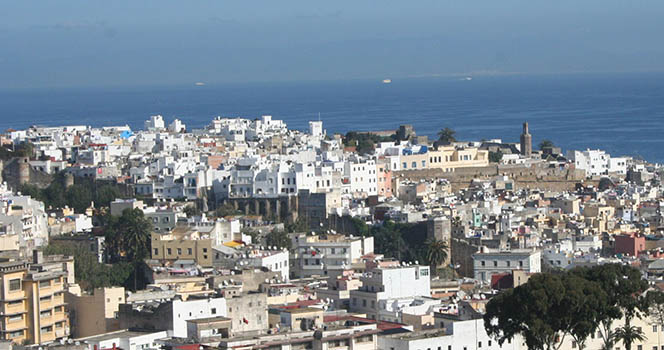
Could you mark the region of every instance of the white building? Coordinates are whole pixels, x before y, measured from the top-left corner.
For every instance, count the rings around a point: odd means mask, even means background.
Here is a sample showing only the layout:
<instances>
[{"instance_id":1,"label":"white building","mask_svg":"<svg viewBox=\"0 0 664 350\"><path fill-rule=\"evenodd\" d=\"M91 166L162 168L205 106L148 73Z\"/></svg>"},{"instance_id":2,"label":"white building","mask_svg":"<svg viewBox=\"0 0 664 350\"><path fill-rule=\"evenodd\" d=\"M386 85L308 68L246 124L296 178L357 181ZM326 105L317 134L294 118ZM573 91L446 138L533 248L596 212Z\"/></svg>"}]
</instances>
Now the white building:
<instances>
[{"instance_id":1,"label":"white building","mask_svg":"<svg viewBox=\"0 0 664 350\"><path fill-rule=\"evenodd\" d=\"M186 130L186 125L181 121L178 119L174 119L172 123L170 124L169 125L168 129L170 132L177 133L185 132Z\"/></svg>"},{"instance_id":2,"label":"white building","mask_svg":"<svg viewBox=\"0 0 664 350\"><path fill-rule=\"evenodd\" d=\"M457 321L452 324L452 332L450 335L445 329L429 330L395 334L391 335L382 335L378 337L378 349L385 350L460 350L480 349L485 350L507 350L524 349L528 348L523 343L522 339L518 336L514 339L501 345L494 339L487 334L482 319L475 319L473 320Z\"/></svg>"},{"instance_id":3,"label":"white building","mask_svg":"<svg viewBox=\"0 0 664 350\"><path fill-rule=\"evenodd\" d=\"M156 349L162 347L155 341L158 339L162 339L168 337L168 333L164 331L148 332L121 330L79 339L76 340L88 345L88 350L107 349L111 349L116 348L130 350L135 350Z\"/></svg>"},{"instance_id":4,"label":"white building","mask_svg":"<svg viewBox=\"0 0 664 350\"><path fill-rule=\"evenodd\" d=\"M145 129L151 131L159 130L163 130L165 128L165 124L162 116L160 115L153 115L155 116L150 116L150 118L149 119L145 121L144 126Z\"/></svg>"},{"instance_id":5,"label":"white building","mask_svg":"<svg viewBox=\"0 0 664 350\"><path fill-rule=\"evenodd\" d=\"M401 312L406 308L421 305L432 306L439 303L430 298L430 270L429 266L414 265L410 266L402 266L377 268L367 272L361 279L363 285L360 289L350 291L350 307L352 312L366 313L368 318L394 322L400 322Z\"/></svg>"},{"instance_id":6,"label":"white building","mask_svg":"<svg viewBox=\"0 0 664 350\"><path fill-rule=\"evenodd\" d=\"M291 258L291 273L297 277L307 277L315 275L324 275L333 274L332 271L337 272L351 268L352 264L359 262L361 257L374 252L374 242L373 237L347 237L343 235L331 235L311 236L301 235L293 238L293 246Z\"/></svg>"},{"instance_id":7,"label":"white building","mask_svg":"<svg viewBox=\"0 0 664 350\"><path fill-rule=\"evenodd\" d=\"M577 169L585 170L587 176L595 176L606 175L610 173L626 174L628 158L622 157L611 158L611 156L604 151L600 150L591 150L589 149L585 151L568 151L567 158L573 163Z\"/></svg>"},{"instance_id":8,"label":"white building","mask_svg":"<svg viewBox=\"0 0 664 350\"><path fill-rule=\"evenodd\" d=\"M289 255L288 251L282 250L252 250L245 253L244 256L237 260L237 263L241 266L248 266L257 268L264 267L271 271L280 273L283 281L289 281Z\"/></svg>"},{"instance_id":9,"label":"white building","mask_svg":"<svg viewBox=\"0 0 664 350\"><path fill-rule=\"evenodd\" d=\"M187 338L187 320L191 320L214 317L225 316L227 315L227 305L225 298L208 298L210 299L190 300L186 301L178 300L172 300L172 318L173 322L172 327L172 334L168 334L173 337L183 338Z\"/></svg>"},{"instance_id":10,"label":"white building","mask_svg":"<svg viewBox=\"0 0 664 350\"><path fill-rule=\"evenodd\" d=\"M38 201L28 196L14 195L10 192L0 193L0 225L6 228L5 235L18 235L21 252L26 256L35 248L48 244L48 221L47 216L43 202Z\"/></svg>"},{"instance_id":11,"label":"white building","mask_svg":"<svg viewBox=\"0 0 664 350\"><path fill-rule=\"evenodd\" d=\"M474 278L479 281L487 283L491 282L492 275L502 273L507 273L513 270L523 270L529 273L537 273L541 272L541 252L535 249L529 250L493 251L489 251L486 247L482 247L482 251L472 255L474 272Z\"/></svg>"}]
</instances>

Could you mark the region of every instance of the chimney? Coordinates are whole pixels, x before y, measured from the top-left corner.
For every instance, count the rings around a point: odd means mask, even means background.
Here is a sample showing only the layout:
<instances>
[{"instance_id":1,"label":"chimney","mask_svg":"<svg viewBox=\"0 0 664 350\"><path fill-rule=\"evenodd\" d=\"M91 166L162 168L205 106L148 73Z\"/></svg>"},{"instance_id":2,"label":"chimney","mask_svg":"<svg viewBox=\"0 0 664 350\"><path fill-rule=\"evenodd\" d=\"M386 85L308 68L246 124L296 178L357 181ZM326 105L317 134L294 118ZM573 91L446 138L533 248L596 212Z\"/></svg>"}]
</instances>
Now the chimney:
<instances>
[{"instance_id":1,"label":"chimney","mask_svg":"<svg viewBox=\"0 0 664 350\"><path fill-rule=\"evenodd\" d=\"M34 251L33 249L33 263L36 264L40 264L44 262L43 253L43 251L35 249Z\"/></svg>"}]
</instances>

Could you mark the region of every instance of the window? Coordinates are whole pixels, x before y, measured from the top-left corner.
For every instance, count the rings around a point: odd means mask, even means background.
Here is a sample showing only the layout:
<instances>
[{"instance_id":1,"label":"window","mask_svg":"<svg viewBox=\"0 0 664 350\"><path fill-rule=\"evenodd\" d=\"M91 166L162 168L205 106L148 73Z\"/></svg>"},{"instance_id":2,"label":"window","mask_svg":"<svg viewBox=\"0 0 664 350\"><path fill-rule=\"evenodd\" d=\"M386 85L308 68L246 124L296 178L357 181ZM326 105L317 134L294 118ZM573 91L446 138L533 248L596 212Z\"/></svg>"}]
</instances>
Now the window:
<instances>
[{"instance_id":1,"label":"window","mask_svg":"<svg viewBox=\"0 0 664 350\"><path fill-rule=\"evenodd\" d=\"M18 314L20 315L17 315L9 317L8 321L10 322L19 321L23 319L23 315L22 314Z\"/></svg>"},{"instance_id":2,"label":"window","mask_svg":"<svg viewBox=\"0 0 664 350\"><path fill-rule=\"evenodd\" d=\"M15 338L22 337L24 335L24 331L22 330L18 330L20 331L16 331L9 333L9 337L11 338Z\"/></svg>"},{"instance_id":3,"label":"window","mask_svg":"<svg viewBox=\"0 0 664 350\"><path fill-rule=\"evenodd\" d=\"M497 261L493 261L493 266L496 267L498 266L498 262Z\"/></svg>"},{"instance_id":4,"label":"window","mask_svg":"<svg viewBox=\"0 0 664 350\"><path fill-rule=\"evenodd\" d=\"M154 251L154 255L158 255L159 253L158 252L158 248L155 248Z\"/></svg>"},{"instance_id":5,"label":"window","mask_svg":"<svg viewBox=\"0 0 664 350\"><path fill-rule=\"evenodd\" d=\"M653 325L653 332L657 332L657 325Z\"/></svg>"},{"instance_id":6,"label":"window","mask_svg":"<svg viewBox=\"0 0 664 350\"><path fill-rule=\"evenodd\" d=\"M481 266L485 267L483 266L485 266L485 261L481 261Z\"/></svg>"},{"instance_id":7,"label":"window","mask_svg":"<svg viewBox=\"0 0 664 350\"><path fill-rule=\"evenodd\" d=\"M9 290L12 291L16 291L21 289L21 279L13 279L9 281Z\"/></svg>"},{"instance_id":8,"label":"window","mask_svg":"<svg viewBox=\"0 0 664 350\"><path fill-rule=\"evenodd\" d=\"M412 168L417 168L417 162L413 161L411 165Z\"/></svg>"},{"instance_id":9,"label":"window","mask_svg":"<svg viewBox=\"0 0 664 350\"><path fill-rule=\"evenodd\" d=\"M180 255L182 254L182 249L181 248L177 248L177 254Z\"/></svg>"},{"instance_id":10,"label":"window","mask_svg":"<svg viewBox=\"0 0 664 350\"><path fill-rule=\"evenodd\" d=\"M478 348L481 348L482 347L482 343L480 340L478 343Z\"/></svg>"},{"instance_id":11,"label":"window","mask_svg":"<svg viewBox=\"0 0 664 350\"><path fill-rule=\"evenodd\" d=\"M216 308L211 308L211 314L216 314Z\"/></svg>"},{"instance_id":12,"label":"window","mask_svg":"<svg viewBox=\"0 0 664 350\"><path fill-rule=\"evenodd\" d=\"M171 248L167 248L167 254L170 255L172 254L172 249Z\"/></svg>"},{"instance_id":13,"label":"window","mask_svg":"<svg viewBox=\"0 0 664 350\"><path fill-rule=\"evenodd\" d=\"M207 248L203 248L203 253L207 253Z\"/></svg>"},{"instance_id":14,"label":"window","mask_svg":"<svg viewBox=\"0 0 664 350\"><path fill-rule=\"evenodd\" d=\"M363 299L362 302L362 306L365 307L367 306L366 300Z\"/></svg>"},{"instance_id":15,"label":"window","mask_svg":"<svg viewBox=\"0 0 664 350\"><path fill-rule=\"evenodd\" d=\"M192 248L187 248L187 251L189 255L192 255L193 251L192 253Z\"/></svg>"},{"instance_id":16,"label":"window","mask_svg":"<svg viewBox=\"0 0 664 350\"><path fill-rule=\"evenodd\" d=\"M511 261L507 261L506 264L509 268L511 265Z\"/></svg>"},{"instance_id":17,"label":"window","mask_svg":"<svg viewBox=\"0 0 664 350\"><path fill-rule=\"evenodd\" d=\"M523 261L519 261L519 266L522 267L523 267Z\"/></svg>"}]
</instances>

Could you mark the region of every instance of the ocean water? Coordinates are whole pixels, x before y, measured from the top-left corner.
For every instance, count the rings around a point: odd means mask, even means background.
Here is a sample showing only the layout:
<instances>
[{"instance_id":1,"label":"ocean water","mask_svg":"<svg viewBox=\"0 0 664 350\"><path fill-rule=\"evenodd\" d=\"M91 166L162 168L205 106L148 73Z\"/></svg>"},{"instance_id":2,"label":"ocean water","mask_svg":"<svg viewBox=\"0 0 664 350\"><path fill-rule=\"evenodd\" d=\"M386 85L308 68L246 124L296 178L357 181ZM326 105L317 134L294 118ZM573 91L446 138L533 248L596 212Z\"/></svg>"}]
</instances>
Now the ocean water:
<instances>
[{"instance_id":1,"label":"ocean water","mask_svg":"<svg viewBox=\"0 0 664 350\"><path fill-rule=\"evenodd\" d=\"M433 136L444 127L454 128L460 140L500 139L512 142L518 142L522 122L529 121L534 147L543 139L549 139L565 150L572 149L601 148L614 155L629 155L655 162L664 162L664 73L644 74L589 74L475 77L471 80L456 78L429 78L393 79L392 84L383 84L379 81L341 81L258 83L194 86L105 88L73 89L0 90L0 129L19 129L34 125L55 125L82 124L101 126L129 124L134 130L142 128L144 120L153 114L162 114L169 123L175 116L193 128L205 126L215 116L256 118L266 113L284 121L292 128L307 129L309 120L321 118L328 133L356 130L380 130L395 129L401 124L412 124L419 135Z\"/></svg>"}]
</instances>

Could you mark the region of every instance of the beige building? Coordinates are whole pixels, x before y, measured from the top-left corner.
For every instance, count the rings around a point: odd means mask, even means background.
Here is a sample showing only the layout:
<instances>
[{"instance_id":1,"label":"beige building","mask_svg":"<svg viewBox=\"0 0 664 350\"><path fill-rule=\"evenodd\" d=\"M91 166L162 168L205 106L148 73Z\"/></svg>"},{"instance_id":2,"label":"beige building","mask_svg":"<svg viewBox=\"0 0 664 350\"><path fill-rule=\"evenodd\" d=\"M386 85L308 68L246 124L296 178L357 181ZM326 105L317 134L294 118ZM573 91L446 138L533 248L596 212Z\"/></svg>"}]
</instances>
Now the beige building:
<instances>
[{"instance_id":1,"label":"beige building","mask_svg":"<svg viewBox=\"0 0 664 350\"><path fill-rule=\"evenodd\" d=\"M453 172L456 168L469 167L479 167L488 166L489 162L488 151L479 149L474 147L466 148L457 148L453 146L449 146L445 147L439 147L438 150L433 150L427 153L428 159L428 169L442 169L446 172Z\"/></svg>"},{"instance_id":2,"label":"beige building","mask_svg":"<svg viewBox=\"0 0 664 350\"><path fill-rule=\"evenodd\" d=\"M436 150L432 149L425 153L417 154L400 155L400 163L398 169L403 170L413 170L442 169L446 172L453 172L456 168L477 167L489 166L488 151L479 149L475 147L462 148L453 146L443 146Z\"/></svg>"},{"instance_id":3,"label":"beige building","mask_svg":"<svg viewBox=\"0 0 664 350\"><path fill-rule=\"evenodd\" d=\"M152 233L152 245L151 258L155 260L165 261L188 260L192 260L197 264L206 267L210 267L213 265L212 240L209 236L204 235L197 231L179 227L167 234Z\"/></svg>"},{"instance_id":4,"label":"beige building","mask_svg":"<svg viewBox=\"0 0 664 350\"><path fill-rule=\"evenodd\" d=\"M0 298L0 309L2 313L0 324L0 337L4 340L11 340L16 343L38 344L51 342L68 337L70 334L68 317L65 311L64 293L66 284L66 272L60 271L49 271L45 265L38 263L31 266L27 261L7 261L0 264L0 281L2 281L2 294Z\"/></svg>"},{"instance_id":5,"label":"beige building","mask_svg":"<svg viewBox=\"0 0 664 350\"><path fill-rule=\"evenodd\" d=\"M72 335L73 338L82 338L109 332L119 330L119 321L117 318L117 313L119 309L119 305L125 303L125 291L123 287L112 287L108 288L98 288L94 290L92 294L74 294L69 292L65 293L65 298L70 316Z\"/></svg>"}]
</instances>

